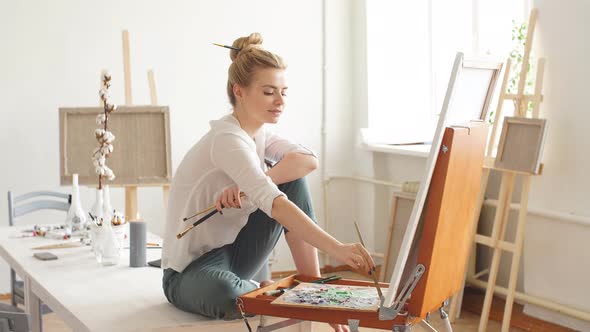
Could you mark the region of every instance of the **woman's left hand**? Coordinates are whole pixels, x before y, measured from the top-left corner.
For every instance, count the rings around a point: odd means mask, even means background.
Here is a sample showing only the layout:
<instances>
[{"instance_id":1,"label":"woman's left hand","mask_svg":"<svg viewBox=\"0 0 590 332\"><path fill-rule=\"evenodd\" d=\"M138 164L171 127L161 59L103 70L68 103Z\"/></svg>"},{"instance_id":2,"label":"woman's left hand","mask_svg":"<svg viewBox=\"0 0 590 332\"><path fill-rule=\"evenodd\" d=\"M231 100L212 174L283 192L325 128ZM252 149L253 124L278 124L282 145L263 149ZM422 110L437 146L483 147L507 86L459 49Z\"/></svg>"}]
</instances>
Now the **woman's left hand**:
<instances>
[{"instance_id":1,"label":"woman's left hand","mask_svg":"<svg viewBox=\"0 0 590 332\"><path fill-rule=\"evenodd\" d=\"M216 209L221 212L223 208L241 208L240 190L237 185L226 189L222 192L216 202Z\"/></svg>"}]
</instances>

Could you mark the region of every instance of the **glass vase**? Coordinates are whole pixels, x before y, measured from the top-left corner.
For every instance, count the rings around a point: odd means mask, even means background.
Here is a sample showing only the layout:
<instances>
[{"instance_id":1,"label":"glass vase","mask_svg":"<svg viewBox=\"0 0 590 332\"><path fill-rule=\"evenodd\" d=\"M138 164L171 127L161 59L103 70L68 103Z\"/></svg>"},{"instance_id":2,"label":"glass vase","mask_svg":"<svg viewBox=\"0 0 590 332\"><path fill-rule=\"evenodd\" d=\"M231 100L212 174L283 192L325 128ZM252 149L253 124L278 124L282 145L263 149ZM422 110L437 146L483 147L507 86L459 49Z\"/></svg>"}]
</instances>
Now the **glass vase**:
<instances>
[{"instance_id":1,"label":"glass vase","mask_svg":"<svg viewBox=\"0 0 590 332\"><path fill-rule=\"evenodd\" d=\"M122 244L110 223L103 222L101 226L94 224L91 225L91 231L92 245L95 255L95 257L98 263L104 266L109 266L118 264L120 259L122 248Z\"/></svg>"}]
</instances>

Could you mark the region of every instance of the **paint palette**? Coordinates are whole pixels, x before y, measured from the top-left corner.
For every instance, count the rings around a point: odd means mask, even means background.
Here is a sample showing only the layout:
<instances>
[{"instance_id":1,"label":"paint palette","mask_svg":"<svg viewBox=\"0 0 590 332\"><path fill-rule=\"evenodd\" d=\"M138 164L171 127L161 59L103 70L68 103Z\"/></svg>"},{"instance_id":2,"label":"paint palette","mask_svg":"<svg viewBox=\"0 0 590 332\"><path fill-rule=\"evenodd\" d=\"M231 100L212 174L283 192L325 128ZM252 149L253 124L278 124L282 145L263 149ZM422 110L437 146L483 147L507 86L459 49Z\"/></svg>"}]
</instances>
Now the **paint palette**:
<instances>
[{"instance_id":1,"label":"paint palette","mask_svg":"<svg viewBox=\"0 0 590 332\"><path fill-rule=\"evenodd\" d=\"M324 308L376 312L379 307L379 297L376 289L372 287L332 284L324 284L302 283L288 291L271 303L277 305L313 308Z\"/></svg>"}]
</instances>

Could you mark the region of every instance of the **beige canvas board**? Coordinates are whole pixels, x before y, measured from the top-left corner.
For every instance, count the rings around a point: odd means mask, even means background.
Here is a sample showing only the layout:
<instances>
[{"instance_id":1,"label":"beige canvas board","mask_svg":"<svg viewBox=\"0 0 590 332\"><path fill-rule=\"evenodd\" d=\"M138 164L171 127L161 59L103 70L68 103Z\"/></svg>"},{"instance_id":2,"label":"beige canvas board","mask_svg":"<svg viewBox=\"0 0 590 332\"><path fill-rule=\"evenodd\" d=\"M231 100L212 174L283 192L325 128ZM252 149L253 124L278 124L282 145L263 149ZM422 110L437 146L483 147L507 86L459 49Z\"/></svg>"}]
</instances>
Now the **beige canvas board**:
<instances>
[{"instance_id":1,"label":"beige canvas board","mask_svg":"<svg viewBox=\"0 0 590 332\"><path fill-rule=\"evenodd\" d=\"M505 117L494 167L496 168L537 174L539 171L546 130L546 120L537 118Z\"/></svg>"},{"instance_id":2,"label":"beige canvas board","mask_svg":"<svg viewBox=\"0 0 590 332\"><path fill-rule=\"evenodd\" d=\"M116 186L135 185L156 185L169 184L172 176L171 163L169 111L167 106L121 106L109 116L108 129L115 135L114 150L107 160L107 165L116 173L115 181L107 181L107 184ZM79 173L79 183L83 185L94 186L98 185L98 177L95 173L91 158L92 152L99 146L93 132L100 126L96 124L96 116L103 111L102 107L59 108L60 126L60 185L71 185L72 174Z\"/></svg>"}]
</instances>

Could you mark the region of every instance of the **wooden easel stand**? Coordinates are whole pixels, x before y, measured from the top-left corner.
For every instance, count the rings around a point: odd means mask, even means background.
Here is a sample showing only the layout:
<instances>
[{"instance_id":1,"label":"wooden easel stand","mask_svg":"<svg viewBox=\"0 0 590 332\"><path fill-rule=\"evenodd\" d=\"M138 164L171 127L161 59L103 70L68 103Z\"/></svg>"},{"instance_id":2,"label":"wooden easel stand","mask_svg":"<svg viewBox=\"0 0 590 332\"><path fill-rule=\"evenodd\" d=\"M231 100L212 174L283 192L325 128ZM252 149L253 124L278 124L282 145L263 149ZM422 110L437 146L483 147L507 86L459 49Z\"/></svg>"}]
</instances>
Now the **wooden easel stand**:
<instances>
[{"instance_id":1,"label":"wooden easel stand","mask_svg":"<svg viewBox=\"0 0 590 332\"><path fill-rule=\"evenodd\" d=\"M132 94L130 57L129 34L127 30L123 30L122 34L123 50L124 81L125 91L125 105L129 106L133 105ZM125 215L127 220L131 221L138 218L138 206L137 185L125 186ZM153 70L148 70L148 81L150 92L150 97L151 105L155 106L158 104ZM167 207L169 192L169 185L162 185L164 204Z\"/></svg>"},{"instance_id":2,"label":"wooden easel stand","mask_svg":"<svg viewBox=\"0 0 590 332\"><path fill-rule=\"evenodd\" d=\"M473 266L468 269L466 281L481 287L485 286L486 292L478 331L482 332L486 330L493 296L495 292L507 295L502 324L502 332L509 332L513 303L516 296L516 286L520 261L523 247L528 208L528 199L530 190L531 176L540 174L526 173L504 169L493 168L494 160L492 156L502 112L502 106L506 100L514 100L515 110L515 116L526 117L529 100L534 102L532 118L539 118L539 106L543 99L541 93L545 62L542 58L538 60L534 95L524 95L524 90L537 14L537 10L533 9L530 15L522 67L519 76L518 90L516 94L506 94L506 85L508 80L511 63L508 59L496 110L492 132L488 146L479 196L478 210L474 218L472 232L473 243L484 245L494 249L490 269L475 274L474 255L469 263ZM501 172L502 176L497 208L495 214L491 236L485 236L477 233L477 226L486 191L490 173L492 169ZM518 218L515 239L512 243L504 240L505 236L515 180L518 175L522 178L522 184ZM501 288L496 285L502 251L507 251L513 254L511 263L508 288ZM457 317L462 297L462 291L453 298L450 311L451 320ZM478 280L483 274L489 274L487 282ZM531 297L519 296L523 300L531 300Z\"/></svg>"}]
</instances>

